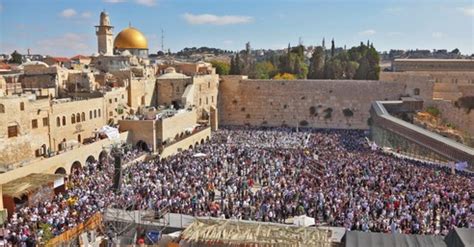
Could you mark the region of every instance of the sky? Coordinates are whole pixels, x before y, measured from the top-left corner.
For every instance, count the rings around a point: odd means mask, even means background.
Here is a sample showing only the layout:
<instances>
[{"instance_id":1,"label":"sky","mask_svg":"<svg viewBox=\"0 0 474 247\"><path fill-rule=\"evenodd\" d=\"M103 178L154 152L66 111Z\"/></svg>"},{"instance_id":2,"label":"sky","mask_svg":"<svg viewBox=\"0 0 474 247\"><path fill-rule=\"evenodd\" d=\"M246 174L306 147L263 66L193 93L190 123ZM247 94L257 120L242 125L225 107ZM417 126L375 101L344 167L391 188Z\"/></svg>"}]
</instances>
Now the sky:
<instances>
[{"instance_id":1,"label":"sky","mask_svg":"<svg viewBox=\"0 0 474 247\"><path fill-rule=\"evenodd\" d=\"M450 50L457 48L464 54L474 54L474 0L198 0L0 0L0 52L9 54L15 50L25 54L29 47L32 53L59 56L89 55L98 51L94 25L98 25L100 12L105 10L109 13L115 35L130 24L143 32L148 39L150 53L155 53L161 49L161 30L164 30L164 48L175 52L187 47L209 46L233 51L244 49L246 42L250 42L253 48L274 49L285 48L288 44L297 45L300 37L304 45L320 45L322 38L326 39L327 45L333 37L337 47L358 45L362 41L370 40L378 51L387 51L391 49L445 49Z\"/></svg>"}]
</instances>

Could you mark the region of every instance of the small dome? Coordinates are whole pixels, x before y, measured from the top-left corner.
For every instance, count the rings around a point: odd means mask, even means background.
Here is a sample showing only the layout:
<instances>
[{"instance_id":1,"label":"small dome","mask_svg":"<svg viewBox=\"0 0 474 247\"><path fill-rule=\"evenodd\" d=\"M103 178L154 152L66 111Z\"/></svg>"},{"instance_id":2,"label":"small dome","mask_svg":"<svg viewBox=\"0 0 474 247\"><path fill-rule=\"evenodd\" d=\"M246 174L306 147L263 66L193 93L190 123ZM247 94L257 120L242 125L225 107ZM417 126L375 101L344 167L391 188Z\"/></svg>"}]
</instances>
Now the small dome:
<instances>
[{"instance_id":1,"label":"small dome","mask_svg":"<svg viewBox=\"0 0 474 247\"><path fill-rule=\"evenodd\" d=\"M163 71L166 73L176 73L176 71L174 67L168 67Z\"/></svg>"},{"instance_id":2,"label":"small dome","mask_svg":"<svg viewBox=\"0 0 474 247\"><path fill-rule=\"evenodd\" d=\"M132 27L130 27L121 31L116 37L114 41L114 48L119 49L148 49L148 45L146 37L142 34L139 30Z\"/></svg>"}]
</instances>

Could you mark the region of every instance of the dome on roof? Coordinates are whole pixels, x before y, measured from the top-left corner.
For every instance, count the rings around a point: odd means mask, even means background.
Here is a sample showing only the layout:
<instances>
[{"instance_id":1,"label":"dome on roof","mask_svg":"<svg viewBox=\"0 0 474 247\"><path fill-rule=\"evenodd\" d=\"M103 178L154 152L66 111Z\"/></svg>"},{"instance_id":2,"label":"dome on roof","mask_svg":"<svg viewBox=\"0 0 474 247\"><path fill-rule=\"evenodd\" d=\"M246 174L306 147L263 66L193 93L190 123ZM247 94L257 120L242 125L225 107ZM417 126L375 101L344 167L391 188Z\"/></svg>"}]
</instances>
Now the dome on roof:
<instances>
[{"instance_id":1,"label":"dome on roof","mask_svg":"<svg viewBox=\"0 0 474 247\"><path fill-rule=\"evenodd\" d=\"M130 27L121 31L116 37L114 41L114 48L117 49L148 49L148 45L146 37L137 29L132 27Z\"/></svg>"},{"instance_id":2,"label":"dome on roof","mask_svg":"<svg viewBox=\"0 0 474 247\"><path fill-rule=\"evenodd\" d=\"M166 73L176 73L176 69L173 67L168 67L163 71Z\"/></svg>"},{"instance_id":3,"label":"dome on roof","mask_svg":"<svg viewBox=\"0 0 474 247\"><path fill-rule=\"evenodd\" d=\"M158 77L158 79L186 79L191 77L185 75L185 74L175 72L175 71L171 72L168 72ZM170 67L166 69L168 69L173 67Z\"/></svg>"},{"instance_id":4,"label":"dome on roof","mask_svg":"<svg viewBox=\"0 0 474 247\"><path fill-rule=\"evenodd\" d=\"M20 69L25 67L26 66L40 65L46 67L50 67L50 66L43 62L39 61L32 61L28 59L26 62L22 63L19 67Z\"/></svg>"}]
</instances>

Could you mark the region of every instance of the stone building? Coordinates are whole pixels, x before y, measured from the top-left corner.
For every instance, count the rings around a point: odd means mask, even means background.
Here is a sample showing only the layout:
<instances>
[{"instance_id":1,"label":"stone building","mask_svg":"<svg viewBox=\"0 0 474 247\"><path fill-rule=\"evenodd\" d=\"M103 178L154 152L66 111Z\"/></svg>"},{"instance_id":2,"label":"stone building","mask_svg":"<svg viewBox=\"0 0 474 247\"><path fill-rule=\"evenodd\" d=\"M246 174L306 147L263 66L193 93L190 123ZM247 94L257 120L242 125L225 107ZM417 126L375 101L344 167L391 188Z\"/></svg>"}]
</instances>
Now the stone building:
<instances>
[{"instance_id":1,"label":"stone building","mask_svg":"<svg viewBox=\"0 0 474 247\"><path fill-rule=\"evenodd\" d=\"M392 71L396 72L411 71L474 71L474 59L395 59L392 63Z\"/></svg>"}]
</instances>

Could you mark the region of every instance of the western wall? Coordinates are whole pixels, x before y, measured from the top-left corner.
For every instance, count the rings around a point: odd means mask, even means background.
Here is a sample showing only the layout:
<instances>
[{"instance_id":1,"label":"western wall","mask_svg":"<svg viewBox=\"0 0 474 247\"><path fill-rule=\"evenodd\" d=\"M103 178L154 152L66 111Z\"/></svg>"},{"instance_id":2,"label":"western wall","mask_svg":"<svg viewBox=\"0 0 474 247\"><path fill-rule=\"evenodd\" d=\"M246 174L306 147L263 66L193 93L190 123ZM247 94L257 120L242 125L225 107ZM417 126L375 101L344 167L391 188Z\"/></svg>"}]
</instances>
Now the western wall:
<instances>
[{"instance_id":1,"label":"western wall","mask_svg":"<svg viewBox=\"0 0 474 247\"><path fill-rule=\"evenodd\" d=\"M375 100L397 100L401 97L413 95L414 87L418 88L423 94L432 95L432 82L425 80L417 80L417 83L411 83L410 79L405 82L373 81L341 80L249 80L241 76L223 76L219 88L219 120L221 125L283 126L281 125L320 128L367 129L370 116L369 111L371 102Z\"/></svg>"}]
</instances>

